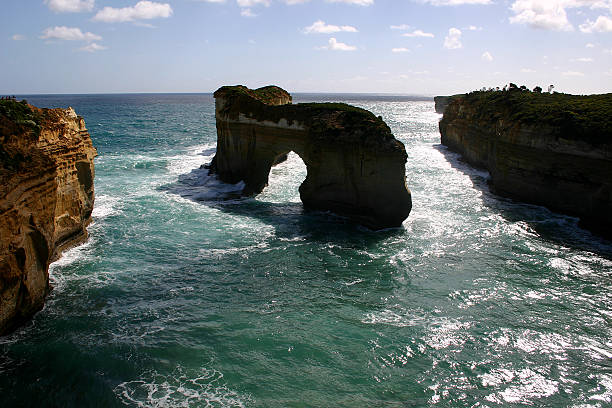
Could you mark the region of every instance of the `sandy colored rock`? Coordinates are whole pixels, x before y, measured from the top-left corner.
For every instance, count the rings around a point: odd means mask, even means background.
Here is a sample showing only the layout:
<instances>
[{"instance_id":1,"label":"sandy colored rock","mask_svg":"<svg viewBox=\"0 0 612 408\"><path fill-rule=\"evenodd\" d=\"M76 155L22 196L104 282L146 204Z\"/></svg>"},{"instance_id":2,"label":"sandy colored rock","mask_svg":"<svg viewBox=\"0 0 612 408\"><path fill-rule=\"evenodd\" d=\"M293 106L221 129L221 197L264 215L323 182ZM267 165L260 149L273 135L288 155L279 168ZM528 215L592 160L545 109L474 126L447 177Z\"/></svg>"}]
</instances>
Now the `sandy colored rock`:
<instances>
[{"instance_id":1,"label":"sandy colored rock","mask_svg":"<svg viewBox=\"0 0 612 408\"><path fill-rule=\"evenodd\" d=\"M50 263L59 257L62 250L81 242L87 238L86 227L90 221L94 202L94 158L96 154L83 120L71 109L40 109L17 101L0 101L0 334L8 332L29 318L42 307L49 288L48 268Z\"/></svg>"},{"instance_id":2,"label":"sandy colored rock","mask_svg":"<svg viewBox=\"0 0 612 408\"><path fill-rule=\"evenodd\" d=\"M244 181L243 195L259 194L267 184L270 169L292 151L300 156L307 168L307 177L299 189L301 199L306 208L328 210L348 217L372 229L399 227L411 211L411 195L405 183L405 166L407 155L403 144L394 138L389 128L382 119L365 110L344 104L320 103L291 104L291 96L279 87L268 87L252 90L242 86L220 88L215 92L217 137L217 152L211 165L211 172L216 173L223 182L234 183Z\"/></svg>"}]
</instances>

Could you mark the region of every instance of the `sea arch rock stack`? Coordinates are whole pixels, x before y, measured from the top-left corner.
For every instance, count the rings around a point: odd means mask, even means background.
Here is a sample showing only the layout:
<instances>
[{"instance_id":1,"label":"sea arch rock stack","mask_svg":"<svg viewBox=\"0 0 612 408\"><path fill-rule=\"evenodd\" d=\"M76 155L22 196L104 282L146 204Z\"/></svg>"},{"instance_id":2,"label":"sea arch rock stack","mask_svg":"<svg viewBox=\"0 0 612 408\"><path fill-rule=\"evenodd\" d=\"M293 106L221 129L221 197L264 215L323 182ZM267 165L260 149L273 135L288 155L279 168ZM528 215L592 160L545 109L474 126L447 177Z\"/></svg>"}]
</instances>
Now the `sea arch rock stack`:
<instances>
[{"instance_id":1,"label":"sea arch rock stack","mask_svg":"<svg viewBox=\"0 0 612 408\"><path fill-rule=\"evenodd\" d=\"M0 335L9 332L42 308L49 286L48 268L50 263L58 258L63 250L85 240L94 202L94 158L96 153L82 117L76 115L73 109L39 109L26 103L3 99L0 103Z\"/></svg>"},{"instance_id":2,"label":"sea arch rock stack","mask_svg":"<svg viewBox=\"0 0 612 408\"><path fill-rule=\"evenodd\" d=\"M292 104L291 95L279 87L271 86L252 90L242 86L225 86L215 91L217 138L217 151L209 169L223 181L230 183L245 182L242 196L256 195L266 187L271 167L281 162L291 150L299 155L307 167L307 176L299 189L301 199L305 207L318 210L328 210L348 217L374 230L401 226L411 210L411 194L405 183L405 165L407 156L404 145L395 138L383 120L366 110L340 103L310 103Z\"/></svg>"}]
</instances>

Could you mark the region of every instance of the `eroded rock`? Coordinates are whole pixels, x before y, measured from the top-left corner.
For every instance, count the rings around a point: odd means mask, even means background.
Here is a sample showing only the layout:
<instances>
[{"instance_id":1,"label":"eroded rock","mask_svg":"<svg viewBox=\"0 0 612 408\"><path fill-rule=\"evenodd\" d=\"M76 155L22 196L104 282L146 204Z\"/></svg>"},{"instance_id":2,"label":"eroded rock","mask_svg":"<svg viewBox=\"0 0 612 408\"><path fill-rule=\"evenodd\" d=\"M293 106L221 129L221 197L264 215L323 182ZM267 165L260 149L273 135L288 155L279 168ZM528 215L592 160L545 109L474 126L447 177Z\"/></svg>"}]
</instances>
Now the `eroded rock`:
<instances>
[{"instance_id":1,"label":"eroded rock","mask_svg":"<svg viewBox=\"0 0 612 408\"><path fill-rule=\"evenodd\" d=\"M496 193L519 200L548 207L556 211L580 217L582 225L607 237L612 237L612 128L608 119L612 111L612 94L585 96L558 94L544 94L516 91L499 92L475 92L470 94L453 96L439 124L442 144L462 154L464 159L470 164L487 169L491 175L490 185Z\"/></svg>"},{"instance_id":2,"label":"eroded rock","mask_svg":"<svg viewBox=\"0 0 612 408\"><path fill-rule=\"evenodd\" d=\"M0 334L6 333L25 321L42 308L49 287L48 266L67 248L81 242L87 238L86 227L90 221L94 202L94 158L96 154L83 120L71 109L39 109L26 103L3 99L0 103Z\"/></svg>"},{"instance_id":3,"label":"eroded rock","mask_svg":"<svg viewBox=\"0 0 612 408\"><path fill-rule=\"evenodd\" d=\"M252 90L242 86L227 86L215 91L217 136L217 152L211 164L211 172L216 173L221 180L230 183L244 182L243 196L259 194L267 184L270 169L292 151L299 155L307 167L307 176L299 189L301 200L307 208L332 211L351 218L373 230L400 226L411 210L411 195L405 183L405 165L407 156L404 145L395 139L389 128L382 119L363 109L340 103L314 103L292 104L290 95L280 88L273 86Z\"/></svg>"}]
</instances>

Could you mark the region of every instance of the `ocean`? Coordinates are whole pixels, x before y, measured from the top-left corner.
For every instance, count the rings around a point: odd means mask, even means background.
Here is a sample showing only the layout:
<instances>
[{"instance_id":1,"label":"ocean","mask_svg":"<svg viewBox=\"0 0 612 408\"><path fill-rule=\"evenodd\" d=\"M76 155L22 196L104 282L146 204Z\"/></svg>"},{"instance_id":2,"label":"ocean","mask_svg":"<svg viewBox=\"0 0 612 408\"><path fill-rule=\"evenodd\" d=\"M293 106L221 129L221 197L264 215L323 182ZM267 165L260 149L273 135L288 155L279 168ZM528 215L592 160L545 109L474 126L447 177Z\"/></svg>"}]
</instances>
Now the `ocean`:
<instances>
[{"instance_id":1,"label":"ocean","mask_svg":"<svg viewBox=\"0 0 612 408\"><path fill-rule=\"evenodd\" d=\"M66 252L51 268L52 291L43 310L16 332L0 339L0 407L14 407L607 407L612 403L612 243L577 227L577 219L494 195L487 188L488 173L470 167L440 144L437 115L431 100L403 96L296 94L293 101L340 101L360 106L382 116L407 149L406 175L414 206L402 228L373 232L330 213L305 211L297 192L307 170L295 153L271 171L269 186L256 198L237 198L240 187L221 183L199 167L214 157L216 141L214 102L211 94L130 94L126 95L20 95L39 107L72 107L84 117L98 155L95 162L96 203L88 242Z\"/></svg>"}]
</instances>

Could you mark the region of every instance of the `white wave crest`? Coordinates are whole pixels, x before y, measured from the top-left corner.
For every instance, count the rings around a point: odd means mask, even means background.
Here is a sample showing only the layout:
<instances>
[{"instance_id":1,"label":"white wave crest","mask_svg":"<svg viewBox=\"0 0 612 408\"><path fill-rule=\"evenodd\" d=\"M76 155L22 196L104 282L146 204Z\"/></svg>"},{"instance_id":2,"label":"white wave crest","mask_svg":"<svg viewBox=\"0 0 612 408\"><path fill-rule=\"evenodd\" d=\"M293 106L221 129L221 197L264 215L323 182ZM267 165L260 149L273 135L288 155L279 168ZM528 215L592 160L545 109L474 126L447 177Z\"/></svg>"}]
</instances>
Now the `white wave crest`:
<instances>
[{"instance_id":1,"label":"white wave crest","mask_svg":"<svg viewBox=\"0 0 612 408\"><path fill-rule=\"evenodd\" d=\"M196 370L187 370L179 366L175 371L168 375L161 374L154 370L145 372L140 379L121 383L113 390L123 403L130 406L145 407L244 407L250 398L242 396L227 387L224 383L222 373L204 368Z\"/></svg>"},{"instance_id":2,"label":"white wave crest","mask_svg":"<svg viewBox=\"0 0 612 408\"><path fill-rule=\"evenodd\" d=\"M121 198L107 195L99 195L101 196L96 196L94 208L91 216L95 219L102 219L111 216L121 214L121 210L117 208L120 202L121 202Z\"/></svg>"},{"instance_id":3,"label":"white wave crest","mask_svg":"<svg viewBox=\"0 0 612 408\"><path fill-rule=\"evenodd\" d=\"M209 144L205 144L191 147L186 155L185 154L168 157L169 162L167 168L172 175L179 175L187 173L194 169L199 167L204 162L210 162L216 151L215 145Z\"/></svg>"}]
</instances>

